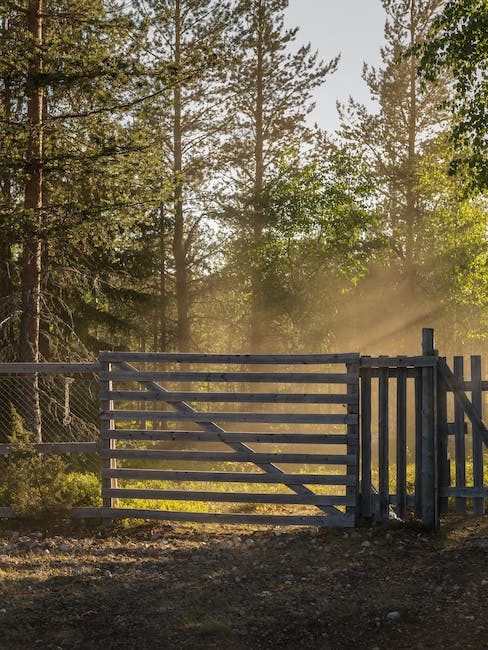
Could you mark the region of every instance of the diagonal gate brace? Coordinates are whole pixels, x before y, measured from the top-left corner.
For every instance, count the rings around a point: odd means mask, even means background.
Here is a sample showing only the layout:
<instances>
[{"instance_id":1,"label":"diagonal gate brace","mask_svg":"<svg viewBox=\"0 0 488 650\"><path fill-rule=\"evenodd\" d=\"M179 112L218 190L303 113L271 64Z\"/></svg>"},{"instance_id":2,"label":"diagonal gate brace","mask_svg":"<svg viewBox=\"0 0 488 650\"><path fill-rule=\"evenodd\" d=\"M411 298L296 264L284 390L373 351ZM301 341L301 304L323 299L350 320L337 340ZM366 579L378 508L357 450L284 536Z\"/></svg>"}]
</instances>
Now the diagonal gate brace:
<instances>
[{"instance_id":1,"label":"diagonal gate brace","mask_svg":"<svg viewBox=\"0 0 488 650\"><path fill-rule=\"evenodd\" d=\"M199 422L196 416L195 423L204 431L215 433L226 433L226 431L216 424L212 422ZM198 412L185 402L168 402L168 404L180 413L191 413L198 417ZM265 472L274 475L285 474L285 472L272 463L253 463ZM157 383L152 381L148 381L136 380L145 388L163 395L169 392ZM285 482L283 484L293 491L298 495L305 496L316 494L308 488L302 485L290 485ZM255 453L253 449L247 445L241 442L233 443L226 442L227 445L237 452ZM327 506L317 505L316 507L328 514L343 515L341 511L332 506ZM127 362L123 361L113 363L126 371L133 372L137 372L136 368ZM253 462L251 456L248 462Z\"/></svg>"},{"instance_id":2,"label":"diagonal gate brace","mask_svg":"<svg viewBox=\"0 0 488 650\"><path fill-rule=\"evenodd\" d=\"M452 391L457 402L471 422L474 428L488 448L488 428L460 385L459 380L449 367L443 358L438 358L438 369L448 388Z\"/></svg>"}]
</instances>

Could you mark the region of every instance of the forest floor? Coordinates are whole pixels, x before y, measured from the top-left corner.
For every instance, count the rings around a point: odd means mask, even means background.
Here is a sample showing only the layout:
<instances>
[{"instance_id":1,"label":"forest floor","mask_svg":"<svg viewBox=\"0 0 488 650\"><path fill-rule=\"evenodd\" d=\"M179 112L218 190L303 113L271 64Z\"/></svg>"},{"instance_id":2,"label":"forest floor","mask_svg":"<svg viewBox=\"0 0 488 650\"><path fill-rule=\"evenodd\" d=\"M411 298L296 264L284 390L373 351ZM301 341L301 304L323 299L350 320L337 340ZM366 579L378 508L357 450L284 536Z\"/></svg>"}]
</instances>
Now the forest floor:
<instances>
[{"instance_id":1,"label":"forest floor","mask_svg":"<svg viewBox=\"0 0 488 650\"><path fill-rule=\"evenodd\" d=\"M0 528L0 648L5 649L130 649L145 650L186 649L253 650L283 648L317 649L488 648L486 609L488 601L488 518L453 518L443 523L441 534L431 536L412 524L394 524L350 531L327 529L258 529L249 527L146 524L111 530L61 527L12 529L12 522Z\"/></svg>"}]
</instances>

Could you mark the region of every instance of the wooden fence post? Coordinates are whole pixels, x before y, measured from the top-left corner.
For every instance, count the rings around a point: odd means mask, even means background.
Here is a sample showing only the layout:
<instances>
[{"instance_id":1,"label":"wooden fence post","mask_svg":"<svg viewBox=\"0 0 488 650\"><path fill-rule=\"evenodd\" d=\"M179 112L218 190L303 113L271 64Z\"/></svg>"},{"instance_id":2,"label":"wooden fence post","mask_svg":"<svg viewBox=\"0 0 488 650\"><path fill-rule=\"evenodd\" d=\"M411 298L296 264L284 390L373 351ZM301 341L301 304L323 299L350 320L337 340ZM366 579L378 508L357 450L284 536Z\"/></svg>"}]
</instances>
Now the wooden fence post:
<instances>
[{"instance_id":1,"label":"wooden fence post","mask_svg":"<svg viewBox=\"0 0 488 650\"><path fill-rule=\"evenodd\" d=\"M371 427L371 368L365 367L361 371L361 502L360 506L361 516L365 518L369 518L373 515L372 492L372 450Z\"/></svg>"},{"instance_id":2,"label":"wooden fence post","mask_svg":"<svg viewBox=\"0 0 488 650\"><path fill-rule=\"evenodd\" d=\"M347 454L355 457L355 465L347 465L347 474L355 477L355 485L347 486L346 491L346 496L355 497L355 502L354 506L346 506L346 513L352 513L354 520L354 525L357 525L359 510L359 369L359 363L346 364L348 374L354 374L357 378L357 383L347 385L347 394L355 398L353 403L347 404L347 414L356 416L357 420L356 424L347 424L347 434L348 438L347 449Z\"/></svg>"},{"instance_id":3,"label":"wooden fence post","mask_svg":"<svg viewBox=\"0 0 488 650\"><path fill-rule=\"evenodd\" d=\"M436 402L436 385L437 375L435 365L436 353L434 349L434 330L426 327L422 331L422 356L433 356L433 366L422 368L422 484L421 488L422 502L422 522L426 527L434 530L438 530L439 522L437 464L437 431Z\"/></svg>"},{"instance_id":4,"label":"wooden fence post","mask_svg":"<svg viewBox=\"0 0 488 650\"><path fill-rule=\"evenodd\" d=\"M379 476L379 515L381 520L388 520L389 516L389 498L390 494L389 487L389 379L389 370L386 366L379 369L378 416L378 434Z\"/></svg>"},{"instance_id":5,"label":"wooden fence post","mask_svg":"<svg viewBox=\"0 0 488 650\"><path fill-rule=\"evenodd\" d=\"M109 450L115 448L116 441L108 437L108 431L114 427L114 421L106 419L105 413L113 408L113 401L109 401L108 394L112 389L112 381L105 379L100 379L100 406L101 416L100 427L101 437L100 448L103 450ZM117 500L112 497L103 496L106 489L117 488L117 479L103 477L103 470L112 469L116 469L117 459L104 457L103 455L101 464L102 468L102 502L103 508L112 508L116 506ZM101 353L99 359L101 373L108 373L111 369L111 363L103 358L103 353ZM104 520L104 525L111 526L113 522L113 518L107 517Z\"/></svg>"},{"instance_id":6,"label":"wooden fence post","mask_svg":"<svg viewBox=\"0 0 488 650\"><path fill-rule=\"evenodd\" d=\"M473 476L473 482L474 488L483 488L484 484L483 453L483 443L478 428L473 425L472 438ZM471 356L471 363L472 402L481 419L483 419L483 411L481 361L481 356ZM473 499L474 514L479 515L485 515L485 501L483 497L477 497Z\"/></svg>"},{"instance_id":7,"label":"wooden fence post","mask_svg":"<svg viewBox=\"0 0 488 650\"><path fill-rule=\"evenodd\" d=\"M447 403L447 387L445 382L438 372L437 387L437 409L438 463L438 478L439 488L447 488L450 484L450 463L448 457L448 426ZM442 495L439 499L439 514L446 514L448 511L449 498Z\"/></svg>"}]
</instances>

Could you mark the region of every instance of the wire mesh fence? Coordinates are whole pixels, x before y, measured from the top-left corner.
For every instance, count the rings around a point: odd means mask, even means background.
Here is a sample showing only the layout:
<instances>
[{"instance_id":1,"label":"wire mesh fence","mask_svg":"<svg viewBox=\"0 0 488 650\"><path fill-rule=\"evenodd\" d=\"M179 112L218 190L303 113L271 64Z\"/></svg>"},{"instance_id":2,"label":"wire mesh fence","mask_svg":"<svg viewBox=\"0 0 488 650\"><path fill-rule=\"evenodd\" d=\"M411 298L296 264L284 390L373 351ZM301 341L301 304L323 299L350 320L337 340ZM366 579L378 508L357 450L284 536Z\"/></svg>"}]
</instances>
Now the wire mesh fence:
<instances>
[{"instance_id":1,"label":"wire mesh fence","mask_svg":"<svg viewBox=\"0 0 488 650\"><path fill-rule=\"evenodd\" d=\"M17 374L11 373L2 373L0 365L0 443L9 444L17 433L15 429L21 426L33 441L45 443L96 442L99 437L99 382L96 374L32 373ZM100 464L97 454L70 454L65 457L70 470L84 472L99 472ZM0 462L0 467L7 462L7 456L2 456ZM32 412L37 413L33 424Z\"/></svg>"}]
</instances>

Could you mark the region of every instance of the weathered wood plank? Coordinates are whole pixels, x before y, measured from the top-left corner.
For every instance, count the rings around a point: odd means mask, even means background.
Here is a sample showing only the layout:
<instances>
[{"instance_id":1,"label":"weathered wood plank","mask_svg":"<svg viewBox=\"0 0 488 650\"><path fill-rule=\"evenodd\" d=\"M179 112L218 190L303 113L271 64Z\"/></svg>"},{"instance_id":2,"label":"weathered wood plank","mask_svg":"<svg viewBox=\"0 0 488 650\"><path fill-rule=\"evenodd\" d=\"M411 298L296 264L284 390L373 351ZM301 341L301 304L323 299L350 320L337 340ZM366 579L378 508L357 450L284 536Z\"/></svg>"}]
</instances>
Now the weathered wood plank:
<instances>
[{"instance_id":1,"label":"weathered wood plank","mask_svg":"<svg viewBox=\"0 0 488 650\"><path fill-rule=\"evenodd\" d=\"M188 353L120 352L104 351L100 353L100 358L106 361L116 362L121 361L132 362L189 363L196 364L200 363L219 364L251 364L255 365L262 364L270 365L275 364L295 365L302 364L345 364L359 361L360 353L316 354L222 354Z\"/></svg>"},{"instance_id":2,"label":"weathered wood plank","mask_svg":"<svg viewBox=\"0 0 488 650\"><path fill-rule=\"evenodd\" d=\"M358 420L358 415L332 414L288 413L261 413L239 412L208 412L196 411L192 413L177 413L169 411L110 410L101 412L101 420L130 421L179 421L202 422L244 422L267 423L310 424L356 424Z\"/></svg>"},{"instance_id":3,"label":"weathered wood plank","mask_svg":"<svg viewBox=\"0 0 488 650\"><path fill-rule=\"evenodd\" d=\"M148 382L227 382L250 383L281 383L292 384L296 383L315 384L352 384L357 382L357 376L344 373L317 373L313 372L307 373L277 373L237 372L211 372L157 371L153 372L133 370L129 372L124 371L100 372L101 380Z\"/></svg>"},{"instance_id":4,"label":"weathered wood plank","mask_svg":"<svg viewBox=\"0 0 488 650\"><path fill-rule=\"evenodd\" d=\"M456 486L462 488L466 486L466 456L464 426L464 412L459 402L455 402L454 408L455 410L455 464ZM454 356L454 373L459 381L463 382L464 372L464 359L460 356ZM467 505L465 499L461 497L456 497L456 513L465 513Z\"/></svg>"},{"instance_id":5,"label":"weathered wood plank","mask_svg":"<svg viewBox=\"0 0 488 650\"><path fill-rule=\"evenodd\" d=\"M366 518L370 518L373 514L372 505L372 446L371 423L371 368L365 367L361 374L361 515Z\"/></svg>"},{"instance_id":6,"label":"weathered wood plank","mask_svg":"<svg viewBox=\"0 0 488 650\"><path fill-rule=\"evenodd\" d=\"M113 429L103 433L102 437L119 440L180 441L223 442L239 442L277 444L311 444L315 445L330 444L336 445L347 444L349 437L345 434L316 434L284 433L284 434L261 432L252 433L242 432L211 433L202 431L197 431L126 429Z\"/></svg>"},{"instance_id":7,"label":"weathered wood plank","mask_svg":"<svg viewBox=\"0 0 488 650\"><path fill-rule=\"evenodd\" d=\"M447 419L447 388L445 383L439 373L437 388L437 411L438 443L439 488L450 486L450 465L448 457L448 443L449 427ZM448 511L448 498L439 495L439 509L441 514L446 514Z\"/></svg>"},{"instance_id":8,"label":"weathered wood plank","mask_svg":"<svg viewBox=\"0 0 488 650\"><path fill-rule=\"evenodd\" d=\"M379 484L380 506L380 518L388 520L389 514L389 418L389 396L388 373L386 368L380 369L379 384L378 426L379 438L378 450L379 452Z\"/></svg>"},{"instance_id":9,"label":"weathered wood plank","mask_svg":"<svg viewBox=\"0 0 488 650\"><path fill-rule=\"evenodd\" d=\"M172 391L162 395L157 393L145 391L111 391L105 398L118 401L169 402L178 402L182 401L191 402L246 403L271 403L338 404L343 405L351 403L356 398L352 395L342 394L322 394L306 393L300 394L278 393L268 393L198 392L184 391L176 392Z\"/></svg>"},{"instance_id":10,"label":"weathered wood plank","mask_svg":"<svg viewBox=\"0 0 488 650\"><path fill-rule=\"evenodd\" d=\"M102 477L107 478L118 478L128 480L149 480L175 482L242 483L265 484L280 484L293 486L312 485L332 485L336 486L353 485L355 481L353 477L343 474L288 474L284 473L278 474L273 474L261 472L226 472L183 470L163 470L141 469L118 468L102 470ZM307 494L314 494L310 490Z\"/></svg>"},{"instance_id":11,"label":"weathered wood plank","mask_svg":"<svg viewBox=\"0 0 488 650\"><path fill-rule=\"evenodd\" d=\"M483 488L484 484L483 453L483 442L476 426L472 426L472 447L473 469L473 482L475 488ZM481 356L471 356L472 402L474 408L483 418L482 407L481 370ZM475 498L473 502L473 507L475 515L481 515L485 514L485 504L483 498Z\"/></svg>"},{"instance_id":12,"label":"weathered wood plank","mask_svg":"<svg viewBox=\"0 0 488 650\"><path fill-rule=\"evenodd\" d=\"M157 500L196 501L230 503L257 503L280 504L316 505L328 505L345 506L354 505L354 497L331 495L306 495L266 493L201 491L149 489L118 488L103 491L102 496L108 496L118 498L125 498Z\"/></svg>"},{"instance_id":13,"label":"weathered wood plank","mask_svg":"<svg viewBox=\"0 0 488 650\"><path fill-rule=\"evenodd\" d=\"M395 368L393 369L413 367L415 368L424 367L433 367L435 364L432 357L428 356L405 356L387 357L383 356L377 357L362 356L360 364L362 368Z\"/></svg>"},{"instance_id":14,"label":"weathered wood plank","mask_svg":"<svg viewBox=\"0 0 488 650\"><path fill-rule=\"evenodd\" d=\"M457 497L461 497L465 499L474 499L478 498L483 500L488 497L488 487L444 487L440 488L440 492L441 496L446 497L452 496Z\"/></svg>"},{"instance_id":15,"label":"weathered wood plank","mask_svg":"<svg viewBox=\"0 0 488 650\"><path fill-rule=\"evenodd\" d=\"M113 508L76 508L71 512L71 516L85 518L128 518L151 519L166 521L181 521L205 523L228 523L245 524L291 526L305 525L350 527L354 527L354 518L345 514L297 516L293 515L268 515L241 513L236 514L228 513L201 513L165 511L145 509Z\"/></svg>"},{"instance_id":16,"label":"weathered wood plank","mask_svg":"<svg viewBox=\"0 0 488 650\"><path fill-rule=\"evenodd\" d=\"M449 436L455 436L456 434L456 427L455 423L448 423L447 426L447 432ZM468 433L468 427L466 422L464 422L464 435L466 436Z\"/></svg>"},{"instance_id":17,"label":"weathered wood plank","mask_svg":"<svg viewBox=\"0 0 488 650\"><path fill-rule=\"evenodd\" d=\"M415 505L414 514L417 519L421 519L422 515L422 369L417 369L414 381L414 394L415 416Z\"/></svg>"},{"instance_id":18,"label":"weathered wood plank","mask_svg":"<svg viewBox=\"0 0 488 650\"><path fill-rule=\"evenodd\" d=\"M115 459L174 460L199 461L210 463L227 462L260 463L296 463L341 465L343 464L354 465L357 459L354 455L342 454L327 454L283 453L235 452L199 451L160 450L110 449L102 449L100 453L101 457Z\"/></svg>"},{"instance_id":19,"label":"weathered wood plank","mask_svg":"<svg viewBox=\"0 0 488 650\"><path fill-rule=\"evenodd\" d=\"M78 363L0 363L0 373L5 374L59 373L63 374L80 373L99 373L101 366L97 363L82 362Z\"/></svg>"},{"instance_id":20,"label":"weathered wood plank","mask_svg":"<svg viewBox=\"0 0 488 650\"><path fill-rule=\"evenodd\" d=\"M115 427L114 421L109 419L102 419L100 423L101 438L100 449L100 453L102 460L102 470L112 469L116 469L117 465L116 459L110 456L104 455L105 452L109 453L117 447L115 441L105 436L106 432ZM117 488L117 479L102 476L102 490ZM104 379L100 378L100 388L103 393L109 393L112 389L112 383L110 379ZM103 507L109 509L115 507L118 503L111 497L103 497L102 500ZM100 401L100 409L106 411L113 409L113 401L103 398ZM109 376L111 368L110 362L102 360L101 365L105 374ZM107 520L107 524L112 523Z\"/></svg>"},{"instance_id":21,"label":"weathered wood plank","mask_svg":"<svg viewBox=\"0 0 488 650\"><path fill-rule=\"evenodd\" d=\"M397 497L396 510L397 516L401 519L405 519L407 510L407 497L406 478L407 456L407 381L406 374L403 369L399 374L397 381L397 412L396 423L397 427L396 456L397 460L396 467L396 493Z\"/></svg>"},{"instance_id":22,"label":"weathered wood plank","mask_svg":"<svg viewBox=\"0 0 488 650\"><path fill-rule=\"evenodd\" d=\"M388 367L386 370L389 378L397 378L399 373L399 369L395 368ZM408 378L414 378L418 370L417 368L409 367L406 370ZM371 378L375 379L379 378L381 369L372 367L371 370ZM362 368L361 372L362 374L363 370Z\"/></svg>"},{"instance_id":23,"label":"weathered wood plank","mask_svg":"<svg viewBox=\"0 0 488 650\"><path fill-rule=\"evenodd\" d=\"M436 530L439 524L438 509L438 498L437 469L436 458L437 452L436 407L436 390L437 374L433 368L426 367L421 369L422 375L422 521L427 528ZM424 355L431 355L436 358L434 347L434 331L425 327L422 331L422 351Z\"/></svg>"},{"instance_id":24,"label":"weathered wood plank","mask_svg":"<svg viewBox=\"0 0 488 650\"><path fill-rule=\"evenodd\" d=\"M346 488L346 496L353 502L346 506L346 513L354 518L357 524L359 505L359 446L358 442L359 434L359 382L347 386L347 394L355 399L347 406L347 432L348 436L347 449L347 455L355 458L354 463L347 466L346 473L355 478L355 483ZM357 363L354 364L347 364L347 373L355 376L359 376L359 367Z\"/></svg>"}]
</instances>

